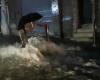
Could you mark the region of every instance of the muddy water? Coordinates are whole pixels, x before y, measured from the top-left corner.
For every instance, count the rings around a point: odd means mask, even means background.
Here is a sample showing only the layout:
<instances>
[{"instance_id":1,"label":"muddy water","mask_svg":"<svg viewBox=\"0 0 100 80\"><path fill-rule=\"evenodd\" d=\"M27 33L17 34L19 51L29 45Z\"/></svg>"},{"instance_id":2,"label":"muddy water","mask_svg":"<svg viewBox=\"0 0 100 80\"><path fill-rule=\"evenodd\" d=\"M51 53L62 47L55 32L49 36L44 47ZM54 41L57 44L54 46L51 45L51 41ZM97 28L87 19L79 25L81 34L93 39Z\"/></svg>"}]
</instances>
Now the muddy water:
<instances>
[{"instance_id":1,"label":"muddy water","mask_svg":"<svg viewBox=\"0 0 100 80\"><path fill-rule=\"evenodd\" d=\"M99 65L97 65L96 61L90 58L88 58L92 60L89 61L88 59L85 63L84 57L79 57L81 56L85 56L85 60L87 58L88 54L87 54L88 52L85 48L85 50L80 48L79 46L67 46L65 50L65 47L58 45L52 42L48 42L46 41L42 38L40 39L36 37L33 38L33 37L29 39L29 44L24 48L20 48L20 43L17 42L12 44L11 43L6 45L0 45L0 80L42 80L67 80L100 80L100 70ZM38 66L42 64L44 66ZM83 52L84 50L84 54L82 54Z\"/></svg>"}]
</instances>

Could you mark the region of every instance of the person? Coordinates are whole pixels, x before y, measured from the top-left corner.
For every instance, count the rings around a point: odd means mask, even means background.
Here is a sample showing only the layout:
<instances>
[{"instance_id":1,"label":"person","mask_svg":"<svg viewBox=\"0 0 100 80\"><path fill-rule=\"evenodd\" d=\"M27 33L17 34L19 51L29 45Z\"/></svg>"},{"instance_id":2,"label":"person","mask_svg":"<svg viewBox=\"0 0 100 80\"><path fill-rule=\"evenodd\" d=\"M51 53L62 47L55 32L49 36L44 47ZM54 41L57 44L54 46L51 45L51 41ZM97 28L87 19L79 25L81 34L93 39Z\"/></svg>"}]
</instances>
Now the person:
<instances>
[{"instance_id":1,"label":"person","mask_svg":"<svg viewBox=\"0 0 100 80\"><path fill-rule=\"evenodd\" d=\"M39 19L43 17L38 13L30 13L30 14L23 16L22 16L20 20L17 28L18 32L21 42L22 46L20 47L24 48L28 42L27 33L28 32L34 31L33 30L36 26L35 21L39 20ZM33 22L34 22L34 23L33 24Z\"/></svg>"},{"instance_id":2,"label":"person","mask_svg":"<svg viewBox=\"0 0 100 80\"><path fill-rule=\"evenodd\" d=\"M29 22L31 23L27 23L26 25L22 25L25 26L23 28L18 30L18 33L21 41L22 47L21 45L22 48L25 47L28 42L27 33L32 31L35 26L33 24L35 23Z\"/></svg>"}]
</instances>

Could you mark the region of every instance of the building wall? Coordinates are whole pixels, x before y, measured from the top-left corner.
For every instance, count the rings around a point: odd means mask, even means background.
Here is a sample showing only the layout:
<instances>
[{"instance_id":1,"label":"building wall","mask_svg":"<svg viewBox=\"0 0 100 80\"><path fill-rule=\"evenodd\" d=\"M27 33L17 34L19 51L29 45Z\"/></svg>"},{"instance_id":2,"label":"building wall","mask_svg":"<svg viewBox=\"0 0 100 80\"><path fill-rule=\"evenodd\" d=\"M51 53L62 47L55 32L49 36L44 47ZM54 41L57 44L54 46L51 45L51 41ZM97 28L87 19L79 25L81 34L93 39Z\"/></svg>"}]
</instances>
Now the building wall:
<instances>
[{"instance_id":1,"label":"building wall","mask_svg":"<svg viewBox=\"0 0 100 80\"><path fill-rule=\"evenodd\" d=\"M0 25L1 29L1 33L4 35L9 35L8 20L7 7L5 0L1 0L1 27Z\"/></svg>"},{"instance_id":2,"label":"building wall","mask_svg":"<svg viewBox=\"0 0 100 80\"><path fill-rule=\"evenodd\" d=\"M73 28L73 6L72 8L73 4L72 6L72 0L62 0L62 7L63 21L63 25L64 37L67 38L72 36Z\"/></svg>"},{"instance_id":3,"label":"building wall","mask_svg":"<svg viewBox=\"0 0 100 80\"><path fill-rule=\"evenodd\" d=\"M22 13L22 4L21 0L8 0L9 13L10 20L11 24L13 22L14 24L17 20L18 22L18 19L21 17Z\"/></svg>"},{"instance_id":4,"label":"building wall","mask_svg":"<svg viewBox=\"0 0 100 80\"><path fill-rule=\"evenodd\" d=\"M95 2L96 10L96 22L97 30L100 34L100 0L95 0L96 4Z\"/></svg>"},{"instance_id":5,"label":"building wall","mask_svg":"<svg viewBox=\"0 0 100 80\"><path fill-rule=\"evenodd\" d=\"M10 28L10 32L11 34L16 35L17 33L16 27L17 27L18 22L22 14L22 5L21 0L8 0L7 5L8 5L9 15L9 26L8 27Z\"/></svg>"}]
</instances>

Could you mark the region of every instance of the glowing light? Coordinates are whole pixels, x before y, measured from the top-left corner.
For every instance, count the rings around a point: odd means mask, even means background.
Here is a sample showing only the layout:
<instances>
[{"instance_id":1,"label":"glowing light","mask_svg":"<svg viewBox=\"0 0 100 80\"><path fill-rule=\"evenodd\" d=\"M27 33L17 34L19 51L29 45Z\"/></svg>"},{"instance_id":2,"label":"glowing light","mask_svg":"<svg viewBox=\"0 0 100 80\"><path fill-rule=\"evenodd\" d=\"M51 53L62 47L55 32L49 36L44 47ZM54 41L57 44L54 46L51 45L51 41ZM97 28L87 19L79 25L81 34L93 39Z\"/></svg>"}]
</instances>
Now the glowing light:
<instances>
[{"instance_id":1,"label":"glowing light","mask_svg":"<svg viewBox=\"0 0 100 80\"><path fill-rule=\"evenodd\" d=\"M52 0L52 13L55 14L59 14L58 1L59 0Z\"/></svg>"}]
</instances>

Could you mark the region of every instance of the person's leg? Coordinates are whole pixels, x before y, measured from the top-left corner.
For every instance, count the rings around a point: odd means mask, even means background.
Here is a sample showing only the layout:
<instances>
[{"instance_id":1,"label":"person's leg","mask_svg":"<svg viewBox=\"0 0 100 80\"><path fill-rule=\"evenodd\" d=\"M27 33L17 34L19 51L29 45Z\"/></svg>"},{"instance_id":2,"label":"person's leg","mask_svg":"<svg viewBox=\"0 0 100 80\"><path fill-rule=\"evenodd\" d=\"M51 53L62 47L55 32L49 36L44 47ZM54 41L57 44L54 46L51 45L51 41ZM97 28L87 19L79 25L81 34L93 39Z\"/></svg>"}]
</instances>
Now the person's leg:
<instances>
[{"instance_id":1,"label":"person's leg","mask_svg":"<svg viewBox=\"0 0 100 80\"><path fill-rule=\"evenodd\" d=\"M28 42L27 35L24 29L22 29L17 32L19 32L20 40L21 38L22 47L26 47L25 46Z\"/></svg>"},{"instance_id":2,"label":"person's leg","mask_svg":"<svg viewBox=\"0 0 100 80\"><path fill-rule=\"evenodd\" d=\"M28 43L27 32L24 28L23 31L24 29L24 39L25 43Z\"/></svg>"}]
</instances>

